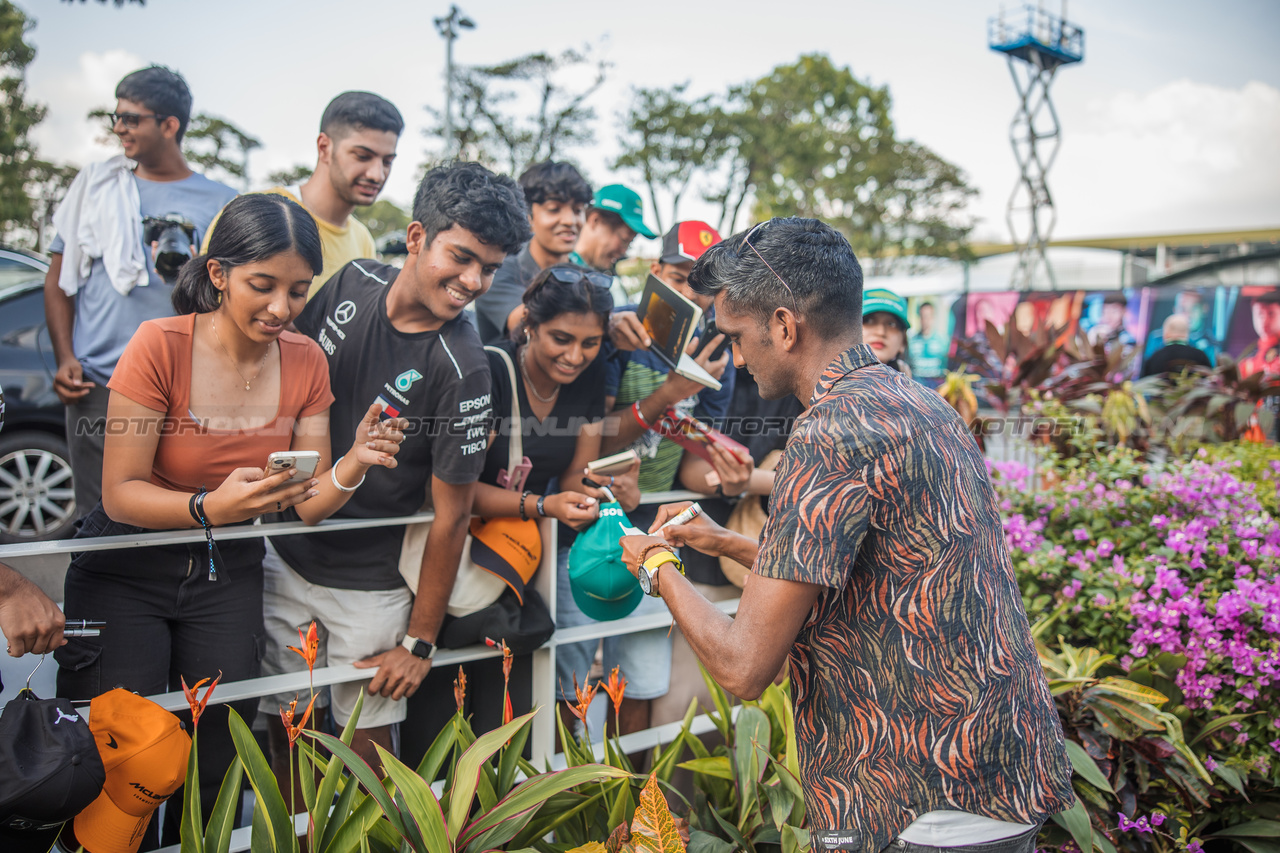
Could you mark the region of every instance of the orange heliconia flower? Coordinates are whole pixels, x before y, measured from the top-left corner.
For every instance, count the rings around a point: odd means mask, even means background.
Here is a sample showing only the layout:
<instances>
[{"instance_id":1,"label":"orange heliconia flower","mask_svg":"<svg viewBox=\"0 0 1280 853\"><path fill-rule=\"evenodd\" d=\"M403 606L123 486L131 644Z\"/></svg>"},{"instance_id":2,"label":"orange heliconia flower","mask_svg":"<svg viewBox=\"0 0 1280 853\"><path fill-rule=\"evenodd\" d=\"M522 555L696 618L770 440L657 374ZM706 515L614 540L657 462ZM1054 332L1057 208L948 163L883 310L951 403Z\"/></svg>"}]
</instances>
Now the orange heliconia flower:
<instances>
[{"instance_id":1,"label":"orange heliconia flower","mask_svg":"<svg viewBox=\"0 0 1280 853\"><path fill-rule=\"evenodd\" d=\"M197 727L199 719L204 711L214 689L222 677L221 670L218 676L211 680L207 678L200 680L192 687L188 687L184 678L180 677L180 681L184 695L190 706L193 720L193 729ZM201 698L199 695L199 691L206 683L210 684Z\"/></svg>"},{"instance_id":2,"label":"orange heliconia flower","mask_svg":"<svg viewBox=\"0 0 1280 853\"><path fill-rule=\"evenodd\" d=\"M588 710L600 685L588 685L579 689L575 672L573 676L574 692L577 698L577 704L569 704L569 709L585 726Z\"/></svg>"},{"instance_id":3,"label":"orange heliconia flower","mask_svg":"<svg viewBox=\"0 0 1280 853\"><path fill-rule=\"evenodd\" d=\"M298 630L301 647L288 646L287 648L303 657L307 664L309 673L313 671L318 652L318 637L316 623L313 619L305 635L300 627Z\"/></svg>"},{"instance_id":4,"label":"orange heliconia flower","mask_svg":"<svg viewBox=\"0 0 1280 853\"><path fill-rule=\"evenodd\" d=\"M615 716L620 713L620 707L624 697L627 681L625 678L621 678L619 674L619 667L615 666L612 670L608 678L602 686L612 703L615 711Z\"/></svg>"},{"instance_id":5,"label":"orange heliconia flower","mask_svg":"<svg viewBox=\"0 0 1280 853\"><path fill-rule=\"evenodd\" d=\"M491 647L501 647L503 658L504 692L503 726L514 719L514 713L509 691L509 682L513 661L513 654L505 642L505 639L498 642L486 637L484 642Z\"/></svg>"},{"instance_id":6,"label":"orange heliconia flower","mask_svg":"<svg viewBox=\"0 0 1280 853\"><path fill-rule=\"evenodd\" d=\"M459 666L457 676L454 681L454 696L458 711L462 713L466 692L466 676L463 667Z\"/></svg>"},{"instance_id":7,"label":"orange heliconia flower","mask_svg":"<svg viewBox=\"0 0 1280 853\"><path fill-rule=\"evenodd\" d=\"M305 728L312 712L316 697L314 693L300 721L295 725L293 724L298 698L291 700L288 710L280 706L281 719L287 734L290 748L292 749L298 737Z\"/></svg>"}]
</instances>

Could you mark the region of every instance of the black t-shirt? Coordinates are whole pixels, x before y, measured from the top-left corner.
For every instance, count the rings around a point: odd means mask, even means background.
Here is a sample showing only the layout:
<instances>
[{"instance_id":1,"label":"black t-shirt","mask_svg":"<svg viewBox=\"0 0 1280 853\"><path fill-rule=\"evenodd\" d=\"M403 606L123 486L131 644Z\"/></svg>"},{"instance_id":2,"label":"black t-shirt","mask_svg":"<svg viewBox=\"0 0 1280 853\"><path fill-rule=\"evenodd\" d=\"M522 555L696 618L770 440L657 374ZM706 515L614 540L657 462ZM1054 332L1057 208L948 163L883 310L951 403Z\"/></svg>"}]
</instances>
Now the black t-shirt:
<instances>
[{"instance_id":1,"label":"black t-shirt","mask_svg":"<svg viewBox=\"0 0 1280 853\"><path fill-rule=\"evenodd\" d=\"M348 263L317 292L294 323L299 331L318 341L328 360L331 386L337 399L329 411L333 461L352 446L356 427L374 400L383 400L387 414L410 419L396 468L371 467L364 483L333 517L382 518L411 514L422 508L432 475L451 485L476 482L484 466L490 418L490 377L488 361L472 324L460 316L434 331L408 334L395 330L386 313L385 295L399 270L367 259ZM404 583L397 569L404 529L397 526L302 536L272 537L272 543L292 568L310 582L334 588L372 590L397 588Z\"/></svg>"},{"instance_id":2,"label":"black t-shirt","mask_svg":"<svg viewBox=\"0 0 1280 853\"><path fill-rule=\"evenodd\" d=\"M547 418L540 422L534 414L524 384L519 375L520 367L516 355L517 345L509 340L493 345L507 352L517 373L518 397L522 423L523 455L529 458L532 468L526 480L525 489L535 494L546 494L551 481L560 475L573 459L578 435L583 427L604 419L605 399L603 354L599 354L574 382L563 386ZM486 457L481 482L498 485L498 474L507 468L511 427L511 385L507 366L500 356L486 352L492 377L492 413L495 435ZM575 488L577 484L560 485L561 490Z\"/></svg>"}]
</instances>

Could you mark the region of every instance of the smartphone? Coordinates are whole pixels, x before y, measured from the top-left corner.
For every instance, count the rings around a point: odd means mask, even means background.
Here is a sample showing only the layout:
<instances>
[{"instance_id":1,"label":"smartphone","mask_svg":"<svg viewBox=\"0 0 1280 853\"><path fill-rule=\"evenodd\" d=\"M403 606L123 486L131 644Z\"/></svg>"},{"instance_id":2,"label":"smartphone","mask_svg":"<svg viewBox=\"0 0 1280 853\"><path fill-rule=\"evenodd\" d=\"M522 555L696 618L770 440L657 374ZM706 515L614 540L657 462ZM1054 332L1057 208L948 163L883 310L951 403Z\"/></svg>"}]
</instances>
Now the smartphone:
<instances>
[{"instance_id":1,"label":"smartphone","mask_svg":"<svg viewBox=\"0 0 1280 853\"><path fill-rule=\"evenodd\" d=\"M702 334L699 357L714 338L720 333L714 321L709 319ZM709 360L713 362L719 360L731 344L727 336L716 347L711 353Z\"/></svg>"},{"instance_id":2,"label":"smartphone","mask_svg":"<svg viewBox=\"0 0 1280 853\"><path fill-rule=\"evenodd\" d=\"M589 462L586 468L593 474L608 476L612 476L623 473L630 469L640 457L634 449L628 449L621 452Z\"/></svg>"},{"instance_id":3,"label":"smartphone","mask_svg":"<svg viewBox=\"0 0 1280 853\"><path fill-rule=\"evenodd\" d=\"M275 474L290 468L297 468L296 474L285 482L292 484L304 482L313 478L320 460L320 453L316 451L277 451L269 455L267 465L267 475Z\"/></svg>"}]
</instances>

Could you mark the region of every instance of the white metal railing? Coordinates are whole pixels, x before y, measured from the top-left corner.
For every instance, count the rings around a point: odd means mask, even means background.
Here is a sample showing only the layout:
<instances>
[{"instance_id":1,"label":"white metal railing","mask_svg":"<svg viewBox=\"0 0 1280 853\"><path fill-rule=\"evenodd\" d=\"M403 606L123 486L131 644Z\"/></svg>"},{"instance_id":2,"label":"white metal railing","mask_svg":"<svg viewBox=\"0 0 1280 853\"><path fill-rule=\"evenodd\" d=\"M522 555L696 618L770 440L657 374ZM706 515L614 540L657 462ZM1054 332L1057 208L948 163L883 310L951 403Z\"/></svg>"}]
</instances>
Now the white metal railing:
<instances>
[{"instance_id":1,"label":"white metal railing","mask_svg":"<svg viewBox=\"0 0 1280 853\"><path fill-rule=\"evenodd\" d=\"M533 704L552 711L557 701L555 649L558 645L613 636L619 636L671 625L670 614L657 613L557 630L549 641L533 653ZM220 704L280 693L305 692L312 683L317 687L371 679L372 671L346 665L318 668L312 674L302 671L219 684L210 702ZM204 542L203 530L167 531L133 535L24 543L0 546L0 562L12 558ZM312 526L297 522L266 523L216 528L216 538L221 540L244 539L267 535L304 534L373 528L433 520L432 512L381 519L331 519ZM557 523L551 519L540 520L543 549L542 563L534 579L534 588L542 595L554 621L556 615ZM535 762L554 761L555 723L553 712L535 716L529 744ZM497 656L500 652L484 645L455 650L440 650L433 661L434 669ZM645 504L658 504L703 497L690 491L674 491L645 494L640 501ZM662 726L632 735L637 749L663 742L658 738L674 736ZM148 697L170 711L188 708L180 690ZM737 612L737 598L716 603L718 608L731 615ZM74 614L79 617L94 618L101 614Z\"/></svg>"}]
</instances>

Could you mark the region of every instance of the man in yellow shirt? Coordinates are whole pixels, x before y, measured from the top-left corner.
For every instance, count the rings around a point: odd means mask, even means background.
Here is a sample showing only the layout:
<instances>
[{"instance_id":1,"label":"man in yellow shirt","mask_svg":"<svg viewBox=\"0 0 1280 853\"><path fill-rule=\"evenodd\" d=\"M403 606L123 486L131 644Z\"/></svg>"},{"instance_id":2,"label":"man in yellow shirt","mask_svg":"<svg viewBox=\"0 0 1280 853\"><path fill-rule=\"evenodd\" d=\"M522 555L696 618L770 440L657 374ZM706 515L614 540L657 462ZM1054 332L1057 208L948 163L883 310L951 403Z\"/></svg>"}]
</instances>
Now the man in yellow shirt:
<instances>
[{"instance_id":1,"label":"man in yellow shirt","mask_svg":"<svg viewBox=\"0 0 1280 853\"><path fill-rule=\"evenodd\" d=\"M372 205L385 184L396 156L397 143L404 126L403 118L395 106L380 96L367 92L350 91L342 93L331 101L324 111L317 140L317 164L311 176L299 185L273 188L266 190L293 198L312 214L319 229L322 243L324 268L309 287L308 300L337 271L352 260L377 257L377 247L367 227L352 216L355 207ZM216 219L207 232L202 250L207 250L209 238L218 223Z\"/></svg>"}]
</instances>

